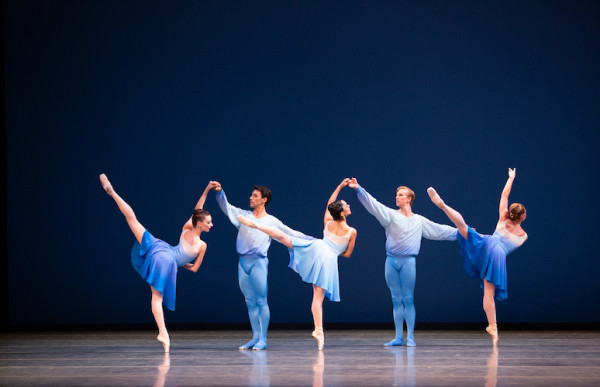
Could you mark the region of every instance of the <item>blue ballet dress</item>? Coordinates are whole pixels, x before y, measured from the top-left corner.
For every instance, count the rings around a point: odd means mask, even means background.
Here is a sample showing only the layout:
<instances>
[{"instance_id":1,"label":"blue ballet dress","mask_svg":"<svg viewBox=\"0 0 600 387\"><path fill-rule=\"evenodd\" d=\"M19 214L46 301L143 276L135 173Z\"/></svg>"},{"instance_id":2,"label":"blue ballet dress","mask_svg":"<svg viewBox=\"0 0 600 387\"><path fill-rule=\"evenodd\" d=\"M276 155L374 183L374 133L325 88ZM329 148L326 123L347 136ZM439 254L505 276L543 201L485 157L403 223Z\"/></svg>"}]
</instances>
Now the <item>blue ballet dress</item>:
<instances>
[{"instance_id":1,"label":"blue ballet dress","mask_svg":"<svg viewBox=\"0 0 600 387\"><path fill-rule=\"evenodd\" d=\"M308 240L295 237L291 237L292 244L295 249L289 249L290 253L290 262L289 266L301 276L302 280L308 283L314 284L325 290L325 294L331 301L340 302L339 283L339 278L337 257L347 249L351 235L351 229L345 236L339 236L329 231L326 225L323 232L324 234L323 239Z\"/></svg>"},{"instance_id":2,"label":"blue ballet dress","mask_svg":"<svg viewBox=\"0 0 600 387\"><path fill-rule=\"evenodd\" d=\"M487 280L495 285L495 299L499 301L507 299L507 281L506 256L524 243L528 235L518 236L510 233L506 228L506 220L498 223L495 232L491 235L481 235L469 227L467 239L463 238L461 234L457 232L457 239L461 247L461 254L463 258L463 267L469 276L481 279L483 284L483 279Z\"/></svg>"},{"instance_id":3,"label":"blue ballet dress","mask_svg":"<svg viewBox=\"0 0 600 387\"><path fill-rule=\"evenodd\" d=\"M150 232L146 230L143 235L141 244L136 241L131 251L131 261L134 268L146 282L163 295L163 305L174 312L175 308L177 268L191 262L198 254L199 246L191 246L184 240L183 236L186 231L182 232L180 239L180 243L175 247L161 240L154 237Z\"/></svg>"}]
</instances>

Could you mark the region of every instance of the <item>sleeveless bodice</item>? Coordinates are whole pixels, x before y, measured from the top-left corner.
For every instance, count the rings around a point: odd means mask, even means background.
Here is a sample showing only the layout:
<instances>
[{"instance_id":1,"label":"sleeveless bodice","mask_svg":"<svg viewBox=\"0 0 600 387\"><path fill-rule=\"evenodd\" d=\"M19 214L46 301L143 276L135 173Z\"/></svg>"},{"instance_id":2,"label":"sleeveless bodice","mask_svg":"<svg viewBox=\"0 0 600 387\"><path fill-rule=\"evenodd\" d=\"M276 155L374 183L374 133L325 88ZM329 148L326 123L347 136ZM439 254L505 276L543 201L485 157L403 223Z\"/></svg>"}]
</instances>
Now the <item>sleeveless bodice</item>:
<instances>
[{"instance_id":1,"label":"sleeveless bodice","mask_svg":"<svg viewBox=\"0 0 600 387\"><path fill-rule=\"evenodd\" d=\"M184 237L185 233L191 230L184 230L181 234L178 246L172 247L172 256L173 260L177 263L177 266L182 266L190 262L197 257L201 246L203 242L198 238L193 245L187 242Z\"/></svg>"},{"instance_id":2,"label":"sleeveless bodice","mask_svg":"<svg viewBox=\"0 0 600 387\"><path fill-rule=\"evenodd\" d=\"M519 247L525 242L527 238L527 234L520 236L510 233L506 227L507 220L499 223L496 229L492 235L498 242L500 246L504 249L507 254L513 251Z\"/></svg>"},{"instance_id":3,"label":"sleeveless bodice","mask_svg":"<svg viewBox=\"0 0 600 387\"><path fill-rule=\"evenodd\" d=\"M324 229L323 234L324 235L323 240L327 246L331 248L337 255L339 255L344 252L347 248L351 237L351 230L348 231L348 233L342 236L337 235L327 229L327 224Z\"/></svg>"}]
</instances>

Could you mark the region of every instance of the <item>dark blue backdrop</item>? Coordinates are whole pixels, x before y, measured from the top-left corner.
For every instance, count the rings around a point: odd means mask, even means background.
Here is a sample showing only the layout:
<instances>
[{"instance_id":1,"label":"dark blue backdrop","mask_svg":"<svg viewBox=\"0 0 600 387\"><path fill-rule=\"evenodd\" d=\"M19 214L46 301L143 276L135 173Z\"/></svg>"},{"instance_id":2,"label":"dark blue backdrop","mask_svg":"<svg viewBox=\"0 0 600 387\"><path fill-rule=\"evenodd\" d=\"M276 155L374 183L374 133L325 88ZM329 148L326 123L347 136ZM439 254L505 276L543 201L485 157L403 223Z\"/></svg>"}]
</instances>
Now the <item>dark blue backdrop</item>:
<instances>
[{"instance_id":1,"label":"dark blue backdrop","mask_svg":"<svg viewBox=\"0 0 600 387\"><path fill-rule=\"evenodd\" d=\"M438 222L448 223L442 212L431 204L424 190L431 184L481 232L492 233L497 220L498 200L510 166L518 169L511 199L527 205L529 242L508 257L509 299L497 306L500 322L599 322L599 261L596 244L600 86L600 9L598 1L400 1L394 2L60 1L3 1L5 74L8 276L10 324L152 323L148 287L131 268L128 253L134 239L116 206L100 187L97 174L107 172L118 192L132 205L142 223L155 235L175 245L181 228L209 179L219 179L233 204L247 209L252 184L267 184L275 195L267 210L292 227L320 238L325 201L342 178L352 176L384 204L394 207L395 187L406 184L417 192L414 211ZM235 229L217 207L212 192L206 206L213 214L215 228L203 237L210 246L199 273L179 271L177 311L166 315L169 323L246 323L246 306L237 284ZM342 302L325 304L325 322L391 322L391 300L383 276L385 234L382 227L362 207L349 188L340 194L354 209L348 222L358 230L357 246L351 259L339 258ZM417 322L484 322L479 285L462 271L457 243L424 241L419 257L416 294ZM288 251L274 242L270 251L269 298L273 322L310 322L311 289L287 267Z\"/></svg>"}]
</instances>

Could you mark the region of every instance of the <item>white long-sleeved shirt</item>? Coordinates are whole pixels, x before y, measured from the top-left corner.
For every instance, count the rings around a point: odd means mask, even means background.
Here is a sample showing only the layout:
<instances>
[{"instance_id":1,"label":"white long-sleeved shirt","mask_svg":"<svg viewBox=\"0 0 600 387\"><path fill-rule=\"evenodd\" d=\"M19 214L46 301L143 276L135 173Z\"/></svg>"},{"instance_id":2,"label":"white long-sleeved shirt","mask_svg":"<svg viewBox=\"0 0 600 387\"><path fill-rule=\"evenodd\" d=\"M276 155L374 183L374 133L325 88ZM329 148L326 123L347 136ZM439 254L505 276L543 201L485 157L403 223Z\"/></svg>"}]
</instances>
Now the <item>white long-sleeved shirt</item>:
<instances>
[{"instance_id":1,"label":"white long-sleeved shirt","mask_svg":"<svg viewBox=\"0 0 600 387\"><path fill-rule=\"evenodd\" d=\"M242 215L257 223L276 228L291 236L307 239L314 239L302 233L294 230L285 225L277 218L269 214L257 219L251 211L238 208L229 203L223 190L216 191L216 199L219 206L232 223L238 230L238 234L236 240L236 250L239 255L243 257L257 257L266 258L267 254L272 238L262 231L252 228L246 226L242 227L238 219L238 215Z\"/></svg>"},{"instance_id":2,"label":"white long-sleeved shirt","mask_svg":"<svg viewBox=\"0 0 600 387\"><path fill-rule=\"evenodd\" d=\"M456 237L457 229L447 225L442 225L431 221L421 215L415 214L410 217L406 217L398 211L387 207L380 203L359 185L357 189L357 195L359 200L367 210L370 213L375 217L384 228L386 233L386 254L391 257L400 258L419 255L422 237L432 240L439 240L454 241L458 238Z\"/></svg>"}]
</instances>

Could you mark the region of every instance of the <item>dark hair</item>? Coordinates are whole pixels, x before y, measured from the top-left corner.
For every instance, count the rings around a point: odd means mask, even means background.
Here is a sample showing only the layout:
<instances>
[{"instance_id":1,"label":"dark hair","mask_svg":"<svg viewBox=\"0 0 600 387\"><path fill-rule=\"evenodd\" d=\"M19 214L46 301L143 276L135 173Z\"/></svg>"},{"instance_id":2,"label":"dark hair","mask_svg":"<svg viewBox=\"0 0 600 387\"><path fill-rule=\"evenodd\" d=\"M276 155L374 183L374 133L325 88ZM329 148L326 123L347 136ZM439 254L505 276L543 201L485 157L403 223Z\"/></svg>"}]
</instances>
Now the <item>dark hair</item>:
<instances>
[{"instance_id":1,"label":"dark hair","mask_svg":"<svg viewBox=\"0 0 600 387\"><path fill-rule=\"evenodd\" d=\"M521 216L525 213L525 208L522 204L518 203L514 203L510 206L509 213L509 218L514 221L516 220L520 220Z\"/></svg>"},{"instance_id":2,"label":"dark hair","mask_svg":"<svg viewBox=\"0 0 600 387\"><path fill-rule=\"evenodd\" d=\"M200 222L204 221L206 217L210 215L209 211L202 209L195 209L192 216L192 223L193 227L196 227L197 223Z\"/></svg>"},{"instance_id":3,"label":"dark hair","mask_svg":"<svg viewBox=\"0 0 600 387\"><path fill-rule=\"evenodd\" d=\"M254 185L252 190L256 190L260 192L261 196L261 198L265 198L267 199L265 203L265 205L269 203L271 201L272 195L271 190L268 188L264 186L258 185Z\"/></svg>"},{"instance_id":4,"label":"dark hair","mask_svg":"<svg viewBox=\"0 0 600 387\"><path fill-rule=\"evenodd\" d=\"M337 221L342 219L343 205L342 201L341 200L337 200L329 204L327 208L333 219Z\"/></svg>"}]
</instances>

